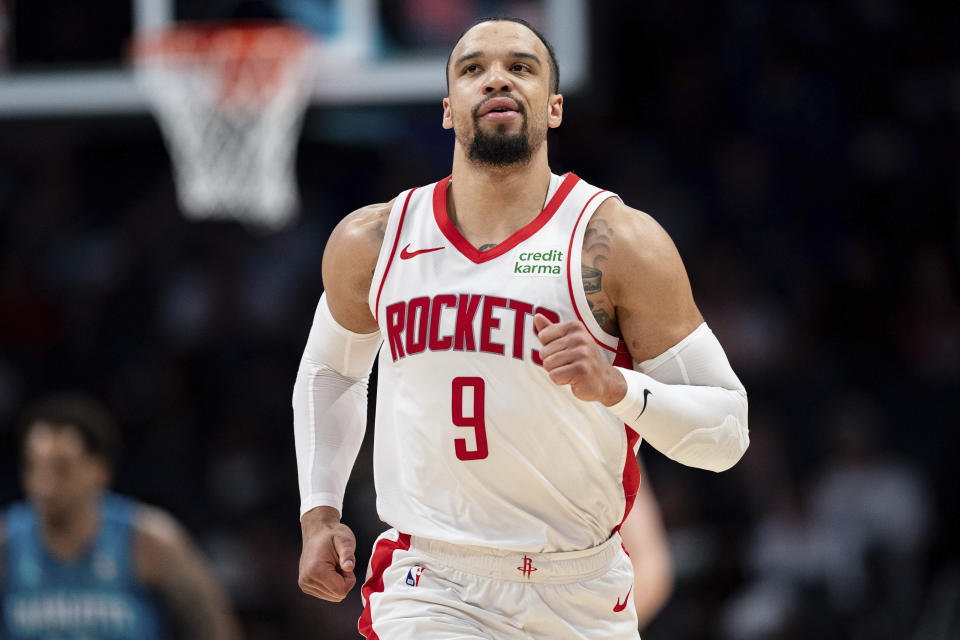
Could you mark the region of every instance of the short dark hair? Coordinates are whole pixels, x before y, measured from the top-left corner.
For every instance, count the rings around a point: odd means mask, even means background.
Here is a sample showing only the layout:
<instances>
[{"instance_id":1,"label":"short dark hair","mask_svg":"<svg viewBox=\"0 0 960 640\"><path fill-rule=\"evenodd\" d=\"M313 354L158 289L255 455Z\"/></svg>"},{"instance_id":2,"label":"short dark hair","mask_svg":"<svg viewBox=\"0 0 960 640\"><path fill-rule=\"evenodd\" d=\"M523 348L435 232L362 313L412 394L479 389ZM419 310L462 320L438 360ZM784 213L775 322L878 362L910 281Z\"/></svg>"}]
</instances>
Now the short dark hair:
<instances>
[{"instance_id":1,"label":"short dark hair","mask_svg":"<svg viewBox=\"0 0 960 640\"><path fill-rule=\"evenodd\" d=\"M32 426L41 422L49 424L57 428L72 428L79 434L87 452L112 466L116 459L119 449L119 432L115 422L110 413L103 404L91 396L81 392L69 391L49 394L38 399L26 408L21 415L18 437L21 448Z\"/></svg>"},{"instance_id":2,"label":"short dark hair","mask_svg":"<svg viewBox=\"0 0 960 640\"><path fill-rule=\"evenodd\" d=\"M504 21L516 23L524 26L534 33L546 48L549 56L549 64L551 76L551 92L555 94L559 93L559 68L554 50L552 46L540 32L529 23L521 18L509 16L497 16L493 17L484 17L477 20L473 23L459 35L456 41L458 43L469 30L478 25L487 22L493 22ZM453 49L450 50L445 68L445 75L448 93L449 91L449 66L451 61Z\"/></svg>"}]
</instances>

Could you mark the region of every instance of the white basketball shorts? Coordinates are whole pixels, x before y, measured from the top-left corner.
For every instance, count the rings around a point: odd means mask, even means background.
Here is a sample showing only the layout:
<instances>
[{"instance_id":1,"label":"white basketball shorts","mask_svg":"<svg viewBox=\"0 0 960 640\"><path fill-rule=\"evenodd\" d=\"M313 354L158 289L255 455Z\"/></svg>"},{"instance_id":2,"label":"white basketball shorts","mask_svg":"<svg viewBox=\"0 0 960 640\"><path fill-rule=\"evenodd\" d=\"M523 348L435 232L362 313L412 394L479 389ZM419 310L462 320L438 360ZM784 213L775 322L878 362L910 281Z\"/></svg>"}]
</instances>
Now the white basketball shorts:
<instances>
[{"instance_id":1,"label":"white basketball shorts","mask_svg":"<svg viewBox=\"0 0 960 640\"><path fill-rule=\"evenodd\" d=\"M391 528L376 540L362 591L364 610L357 627L367 640L479 640L542 639L639 640L637 619L632 598L633 570L618 533L598 547L575 552L527 553L456 545L404 535Z\"/></svg>"}]
</instances>

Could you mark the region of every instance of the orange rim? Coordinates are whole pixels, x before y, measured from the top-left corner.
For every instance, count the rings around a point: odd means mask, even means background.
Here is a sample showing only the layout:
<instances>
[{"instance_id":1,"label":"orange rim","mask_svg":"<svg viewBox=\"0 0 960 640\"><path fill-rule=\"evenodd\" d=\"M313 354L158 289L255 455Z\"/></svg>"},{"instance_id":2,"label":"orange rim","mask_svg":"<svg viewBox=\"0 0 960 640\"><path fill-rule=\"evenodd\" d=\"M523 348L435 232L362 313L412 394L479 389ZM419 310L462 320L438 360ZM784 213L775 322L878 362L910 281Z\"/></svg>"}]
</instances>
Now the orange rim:
<instances>
[{"instance_id":1,"label":"orange rim","mask_svg":"<svg viewBox=\"0 0 960 640\"><path fill-rule=\"evenodd\" d=\"M249 103L253 98L252 92L240 90L250 84L249 78L255 79L257 101L268 101L280 86L286 70L300 59L300 55L314 39L310 33L301 28L285 24L267 23L179 23L173 27L140 35L134 41L131 48L131 59L147 66L158 66L172 69L202 67L210 68L221 76L220 101L226 103L236 100Z\"/></svg>"}]
</instances>

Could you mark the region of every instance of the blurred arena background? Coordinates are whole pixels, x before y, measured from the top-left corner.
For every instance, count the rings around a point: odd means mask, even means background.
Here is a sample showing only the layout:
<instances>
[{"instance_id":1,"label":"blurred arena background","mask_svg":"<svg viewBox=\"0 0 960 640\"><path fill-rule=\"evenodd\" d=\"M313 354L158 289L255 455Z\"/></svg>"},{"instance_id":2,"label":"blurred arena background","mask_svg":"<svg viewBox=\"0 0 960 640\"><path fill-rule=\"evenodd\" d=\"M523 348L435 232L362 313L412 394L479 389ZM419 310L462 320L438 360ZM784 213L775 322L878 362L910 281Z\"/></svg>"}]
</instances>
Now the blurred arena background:
<instances>
[{"instance_id":1,"label":"blurred arena background","mask_svg":"<svg viewBox=\"0 0 960 640\"><path fill-rule=\"evenodd\" d=\"M645 640L800 638L941 640L960 637L960 497L954 472L960 411L960 38L960 9L890 0L655 2L552 0L219 0L0 0L0 504L20 496L11 428L24 403L50 389L81 388L105 400L120 418L126 443L115 487L173 511L200 540L239 609L248 638L355 638L360 589L339 606L301 595L296 580L299 549L298 503L290 408L293 379L321 286L320 260L327 235L340 218L360 205L388 200L405 187L432 182L448 174L453 136L440 128L444 60L457 35L475 16L518 14L543 28L558 50L566 120L550 139L551 165L621 193L627 203L652 213L670 232L686 261L697 301L750 392L752 447L738 467L720 476L679 466L644 446L649 481L662 504L676 564L677 586L671 602L644 634ZM325 43L296 150L299 215L278 231L221 221L190 222L179 209L167 147L128 63L132 35L177 21L286 19L307 28ZM354 470L343 519L357 532L360 572L378 532L368 444Z\"/></svg>"}]
</instances>

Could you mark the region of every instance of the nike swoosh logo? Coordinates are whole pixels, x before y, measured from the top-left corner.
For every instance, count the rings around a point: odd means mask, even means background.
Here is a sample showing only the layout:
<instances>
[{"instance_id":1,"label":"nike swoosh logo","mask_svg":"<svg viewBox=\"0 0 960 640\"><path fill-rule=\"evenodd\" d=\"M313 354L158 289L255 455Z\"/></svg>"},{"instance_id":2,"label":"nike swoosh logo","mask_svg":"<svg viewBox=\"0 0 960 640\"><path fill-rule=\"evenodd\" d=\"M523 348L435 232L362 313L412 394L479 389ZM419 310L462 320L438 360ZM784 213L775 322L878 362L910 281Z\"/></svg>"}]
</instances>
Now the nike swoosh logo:
<instances>
[{"instance_id":1,"label":"nike swoosh logo","mask_svg":"<svg viewBox=\"0 0 960 640\"><path fill-rule=\"evenodd\" d=\"M624 610L627 605L629 601L629 596L632 590L632 585L626 595L622 604L621 605L620 600L618 597L617 605L613 607L613 612L617 613Z\"/></svg>"},{"instance_id":2,"label":"nike swoosh logo","mask_svg":"<svg viewBox=\"0 0 960 640\"><path fill-rule=\"evenodd\" d=\"M401 259L406 260L421 254L440 250L446 248L442 246L434 248L424 249L412 251L409 251L410 244L407 244L402 250L400 255Z\"/></svg>"},{"instance_id":3,"label":"nike swoosh logo","mask_svg":"<svg viewBox=\"0 0 960 640\"><path fill-rule=\"evenodd\" d=\"M642 416L646 409L648 396L653 393L648 389L644 389L644 401L642 409L640 413L638 414L637 419L638 419Z\"/></svg>"}]
</instances>

